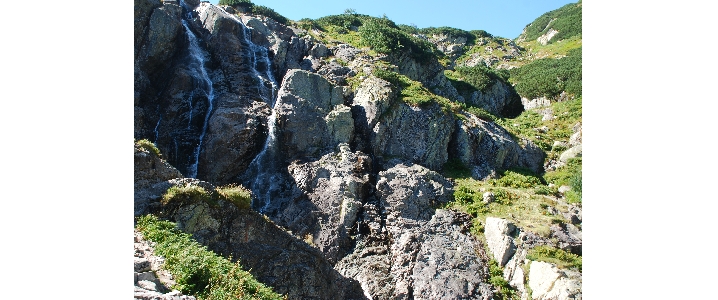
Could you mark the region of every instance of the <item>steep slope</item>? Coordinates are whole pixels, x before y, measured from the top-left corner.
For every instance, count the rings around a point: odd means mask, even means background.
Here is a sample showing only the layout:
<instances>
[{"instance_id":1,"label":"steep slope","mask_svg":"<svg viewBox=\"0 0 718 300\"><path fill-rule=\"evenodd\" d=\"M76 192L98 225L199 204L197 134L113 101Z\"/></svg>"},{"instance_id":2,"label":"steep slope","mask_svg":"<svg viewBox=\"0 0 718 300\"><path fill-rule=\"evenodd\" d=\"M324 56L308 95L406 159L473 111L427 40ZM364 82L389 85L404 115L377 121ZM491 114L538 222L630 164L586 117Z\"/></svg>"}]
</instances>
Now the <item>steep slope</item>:
<instances>
[{"instance_id":1,"label":"steep slope","mask_svg":"<svg viewBox=\"0 0 718 300\"><path fill-rule=\"evenodd\" d=\"M487 299L517 296L542 279L527 280L501 268L510 264L502 259L497 265L492 239L483 236L489 217L510 218L517 228L510 237L531 237L516 253L544 246L580 254L580 198L570 198L571 191L547 185L572 183L575 192L576 157L580 152L580 125L574 126L578 137L568 140L569 127L580 121L580 99L554 103L576 96L546 99L553 111L522 104L521 84L531 77L518 71L543 69L515 42L480 31L467 32L446 27L420 29L396 24L390 20L352 13L294 22L249 2L233 6L215 6L205 2L135 0L135 136L153 141L167 162L149 157L136 160L136 216L151 214L176 223L177 227L216 253L239 260L257 279L290 298L391 299ZM221 192L227 183L251 188L250 203L236 203ZM177 191L201 191L211 196L170 198ZM571 295L576 295L574 276L569 276ZM560 85L560 92L572 91ZM545 295L561 292L546 290Z\"/></svg>"}]
</instances>

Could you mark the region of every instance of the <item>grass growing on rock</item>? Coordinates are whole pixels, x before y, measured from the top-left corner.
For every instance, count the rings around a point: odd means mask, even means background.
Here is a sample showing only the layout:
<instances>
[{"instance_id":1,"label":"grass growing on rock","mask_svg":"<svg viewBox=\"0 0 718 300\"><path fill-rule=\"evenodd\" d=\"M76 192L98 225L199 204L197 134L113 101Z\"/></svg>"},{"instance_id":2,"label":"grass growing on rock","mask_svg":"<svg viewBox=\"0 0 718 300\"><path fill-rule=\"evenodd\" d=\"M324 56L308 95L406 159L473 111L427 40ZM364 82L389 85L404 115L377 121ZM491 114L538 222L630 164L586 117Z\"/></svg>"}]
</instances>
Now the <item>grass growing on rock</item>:
<instances>
[{"instance_id":1,"label":"grass growing on rock","mask_svg":"<svg viewBox=\"0 0 718 300\"><path fill-rule=\"evenodd\" d=\"M240 209L250 209L252 194L250 190L240 185L232 184L218 187L214 190L208 190L201 186L192 184L180 185L170 187L162 196L161 203L166 205L171 202L179 201L192 202L205 202L213 206L218 206L218 201L222 200L230 202Z\"/></svg>"},{"instance_id":2,"label":"grass growing on rock","mask_svg":"<svg viewBox=\"0 0 718 300\"><path fill-rule=\"evenodd\" d=\"M135 145L141 149L154 154L158 157L162 157L160 151L155 144L150 141L146 139L142 139L142 140L137 141L136 140Z\"/></svg>"},{"instance_id":3,"label":"grass growing on rock","mask_svg":"<svg viewBox=\"0 0 718 300\"><path fill-rule=\"evenodd\" d=\"M147 239L156 243L155 248L156 253L166 259L163 268L169 271L173 275L176 282L175 288L186 294L193 295L202 300L237 299L286 299L255 279L251 274L243 270L239 262L234 263L229 259L219 256L193 240L191 235L182 232L172 223L168 221L162 221L152 215L146 215L138 218L136 228Z\"/></svg>"},{"instance_id":4,"label":"grass growing on rock","mask_svg":"<svg viewBox=\"0 0 718 300\"><path fill-rule=\"evenodd\" d=\"M527 251L527 259L551 263L556 264L558 268L565 269L575 268L582 272L582 257L572 253L567 252L563 250L547 246L537 246Z\"/></svg>"}]
</instances>

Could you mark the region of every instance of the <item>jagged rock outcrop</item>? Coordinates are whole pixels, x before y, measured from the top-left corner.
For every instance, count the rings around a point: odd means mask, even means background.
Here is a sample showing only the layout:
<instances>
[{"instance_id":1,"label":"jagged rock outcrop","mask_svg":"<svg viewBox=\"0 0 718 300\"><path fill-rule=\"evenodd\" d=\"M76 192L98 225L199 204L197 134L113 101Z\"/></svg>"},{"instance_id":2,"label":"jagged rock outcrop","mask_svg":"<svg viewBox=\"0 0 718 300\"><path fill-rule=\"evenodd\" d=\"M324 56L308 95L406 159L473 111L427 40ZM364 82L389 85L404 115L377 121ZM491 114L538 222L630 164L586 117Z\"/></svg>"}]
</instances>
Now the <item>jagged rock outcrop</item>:
<instances>
[{"instance_id":1,"label":"jagged rock outcrop","mask_svg":"<svg viewBox=\"0 0 718 300\"><path fill-rule=\"evenodd\" d=\"M453 115L444 111L438 104L433 103L423 107L415 107L399 102L388 109L373 128L374 135L372 144L373 152L376 157L382 158L382 162L386 162L395 157L427 167L433 170L440 170L448 159L448 144L455 128ZM367 108L371 109L371 104Z\"/></svg>"},{"instance_id":2,"label":"jagged rock outcrop","mask_svg":"<svg viewBox=\"0 0 718 300\"><path fill-rule=\"evenodd\" d=\"M536 173L542 173L545 154L541 149L530 141L525 140L523 146L514 141L506 130L492 122L482 120L471 114L465 114L466 118L456 120L456 126L455 135L452 139L452 143L449 147L452 156L462 161L466 166L473 166L472 177L479 179L495 176L495 169L508 169L514 167L521 167L530 169Z\"/></svg>"},{"instance_id":3,"label":"jagged rock outcrop","mask_svg":"<svg viewBox=\"0 0 718 300\"><path fill-rule=\"evenodd\" d=\"M146 149L135 143L134 148L134 205L135 217L145 212L146 208L155 200L159 199L164 191L155 187L169 180L184 177L179 171L153 152Z\"/></svg>"},{"instance_id":4,"label":"jagged rock outcrop","mask_svg":"<svg viewBox=\"0 0 718 300\"><path fill-rule=\"evenodd\" d=\"M498 80L484 91L479 90L472 93L466 99L466 103L482 108L491 113L498 116L509 117L517 117L524 109L520 97L512 87L506 83Z\"/></svg>"},{"instance_id":5,"label":"jagged rock outcrop","mask_svg":"<svg viewBox=\"0 0 718 300\"><path fill-rule=\"evenodd\" d=\"M351 141L354 130L354 123L351 112L350 107L344 105L343 89L333 85L321 76L306 71L294 69L288 72L283 81L282 87L278 94L278 102L275 109L277 114L278 130L283 151L287 159L291 159L299 157L317 157L331 150L341 143L347 143Z\"/></svg>"},{"instance_id":6,"label":"jagged rock outcrop","mask_svg":"<svg viewBox=\"0 0 718 300\"><path fill-rule=\"evenodd\" d=\"M324 255L330 263L335 263L353 249L354 245L351 235L357 231L356 223L364 201L370 194L372 187L368 173L371 169L371 159L366 155L360 152L354 153L350 151L348 144L342 144L338 152L325 155L319 160L315 162L303 163L295 162L289 165L288 169L297 185L306 195L315 208L311 213L311 219L319 220L317 228L300 234L305 235Z\"/></svg>"},{"instance_id":7,"label":"jagged rock outcrop","mask_svg":"<svg viewBox=\"0 0 718 300\"><path fill-rule=\"evenodd\" d=\"M270 286L278 293L285 294L292 299L327 299L331 298L350 299L364 299L361 287L355 280L341 276L324 257L322 253L280 228L260 214L250 210L240 209L233 204L220 199L213 203L202 201L180 199L161 206L157 206L150 212L177 223L178 228L185 232L192 234L194 239L216 253L239 260L257 280ZM183 179L171 183L175 185L201 185L212 191L212 185L193 179Z\"/></svg>"},{"instance_id":8,"label":"jagged rock outcrop","mask_svg":"<svg viewBox=\"0 0 718 300\"><path fill-rule=\"evenodd\" d=\"M368 295L373 299L491 299L493 292L487 282L486 255L480 242L469 233L469 216L445 210L435 210L435 206L448 201L451 193L451 184L439 174L418 165L399 164L380 173L376 188L376 194L380 208L371 203L366 205L362 223L368 227L366 235L360 237L354 252L340 261L335 267L344 275L358 280Z\"/></svg>"}]
</instances>

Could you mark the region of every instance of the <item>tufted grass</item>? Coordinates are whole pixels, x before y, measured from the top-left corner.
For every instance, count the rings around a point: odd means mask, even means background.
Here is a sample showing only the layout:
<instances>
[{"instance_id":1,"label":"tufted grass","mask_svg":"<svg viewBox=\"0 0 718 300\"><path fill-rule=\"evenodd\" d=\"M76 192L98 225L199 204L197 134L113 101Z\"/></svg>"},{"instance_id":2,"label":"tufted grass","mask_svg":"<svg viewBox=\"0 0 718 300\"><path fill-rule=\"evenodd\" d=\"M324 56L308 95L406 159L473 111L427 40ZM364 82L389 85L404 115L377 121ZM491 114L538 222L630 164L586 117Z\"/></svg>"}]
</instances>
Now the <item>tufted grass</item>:
<instances>
[{"instance_id":1,"label":"tufted grass","mask_svg":"<svg viewBox=\"0 0 718 300\"><path fill-rule=\"evenodd\" d=\"M181 232L172 222L159 220L156 216L150 215L138 217L136 228L148 240L156 243L155 248L156 254L165 258L165 262L162 268L172 273L176 284L173 288L177 289L185 294L193 295L202 300L237 299L286 299L255 279L252 275L243 269L238 260L235 264L230 260L214 253L192 239L191 235Z\"/></svg>"},{"instance_id":2,"label":"tufted grass","mask_svg":"<svg viewBox=\"0 0 718 300\"><path fill-rule=\"evenodd\" d=\"M176 201L197 202L205 202L213 206L218 206L218 201L222 200L230 202L240 209L250 209L251 205L252 194L250 190L240 185L233 184L218 187L213 191L209 191L201 186L195 185L173 186L168 189L163 195L160 203L165 204Z\"/></svg>"},{"instance_id":3,"label":"tufted grass","mask_svg":"<svg viewBox=\"0 0 718 300\"><path fill-rule=\"evenodd\" d=\"M557 248L546 246L537 246L527 251L527 259L531 260L551 263L556 264L559 269L568 269L575 268L582 272L582 257Z\"/></svg>"},{"instance_id":4,"label":"tufted grass","mask_svg":"<svg viewBox=\"0 0 718 300\"><path fill-rule=\"evenodd\" d=\"M146 139L141 139L143 140L135 141L135 145L139 148L154 154L158 157L161 157L161 153L160 151L155 144L150 141Z\"/></svg>"}]
</instances>

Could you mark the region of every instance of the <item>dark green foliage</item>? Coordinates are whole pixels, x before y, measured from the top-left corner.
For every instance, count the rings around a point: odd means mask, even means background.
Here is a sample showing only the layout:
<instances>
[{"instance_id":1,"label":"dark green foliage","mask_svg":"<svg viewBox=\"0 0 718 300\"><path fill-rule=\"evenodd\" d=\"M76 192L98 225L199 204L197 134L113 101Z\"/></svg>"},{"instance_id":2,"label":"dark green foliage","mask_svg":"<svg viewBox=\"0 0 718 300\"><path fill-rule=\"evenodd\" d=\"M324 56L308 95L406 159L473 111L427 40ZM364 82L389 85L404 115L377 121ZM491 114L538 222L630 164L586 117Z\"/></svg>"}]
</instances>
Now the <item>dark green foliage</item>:
<instances>
[{"instance_id":1,"label":"dark green foliage","mask_svg":"<svg viewBox=\"0 0 718 300\"><path fill-rule=\"evenodd\" d=\"M272 9L268 7L260 5L256 5L252 7L252 13L254 14L263 15L265 16L273 19L279 23L286 25L288 24L289 20Z\"/></svg>"},{"instance_id":2,"label":"dark green foliage","mask_svg":"<svg viewBox=\"0 0 718 300\"><path fill-rule=\"evenodd\" d=\"M568 4L556 10L548 12L542 15L526 27L526 32L525 36L527 41L535 40L542 35L546 33L552 28L559 32L548 42L550 43L575 36L582 33L582 5L580 2Z\"/></svg>"},{"instance_id":3,"label":"dark green foliage","mask_svg":"<svg viewBox=\"0 0 718 300\"><path fill-rule=\"evenodd\" d=\"M535 98L543 96L548 97L554 97L558 95L563 91L574 96L582 96L582 48L578 48L569 51L568 56L560 59L542 59L536 60L524 66L510 70L512 81L516 83L515 88L520 95L527 98Z\"/></svg>"},{"instance_id":4,"label":"dark green foliage","mask_svg":"<svg viewBox=\"0 0 718 300\"><path fill-rule=\"evenodd\" d=\"M465 110L468 112L485 121L495 122L498 118L496 116L482 108L471 106L465 105L467 106Z\"/></svg>"},{"instance_id":5,"label":"dark green foliage","mask_svg":"<svg viewBox=\"0 0 718 300\"><path fill-rule=\"evenodd\" d=\"M301 19L297 22L299 27L300 28L308 31L313 30L324 30L324 29L317 21L307 18L303 18L305 19Z\"/></svg>"},{"instance_id":6,"label":"dark green foliage","mask_svg":"<svg viewBox=\"0 0 718 300\"><path fill-rule=\"evenodd\" d=\"M497 81L507 82L510 74L507 70L498 70L487 67L483 64L479 64L472 67L460 66L462 67L456 67L454 71L448 71L444 73L457 90L461 93L471 93L477 90L484 92Z\"/></svg>"},{"instance_id":7,"label":"dark green foliage","mask_svg":"<svg viewBox=\"0 0 718 300\"><path fill-rule=\"evenodd\" d=\"M433 45L426 41L412 36L403 31L390 20L381 18L372 18L364 20L363 24L359 29L359 33L363 44L380 53L388 54L401 51L409 51L411 57L420 61L428 59L435 55Z\"/></svg>"},{"instance_id":8,"label":"dark green foliage","mask_svg":"<svg viewBox=\"0 0 718 300\"><path fill-rule=\"evenodd\" d=\"M547 262L556 264L560 268L566 269L567 268L576 268L580 271L582 271L582 257L572 253L566 252L566 251L548 246L538 246L531 249L527 252L526 258L530 260Z\"/></svg>"},{"instance_id":9,"label":"dark green foliage","mask_svg":"<svg viewBox=\"0 0 718 300\"><path fill-rule=\"evenodd\" d=\"M346 30L350 30L352 26L353 27L358 27L362 25L362 21L359 17L369 17L369 16L354 14L343 14L339 15L332 15L323 17L316 20L316 23L320 26L325 26L332 25L340 27Z\"/></svg>"},{"instance_id":10,"label":"dark green foliage","mask_svg":"<svg viewBox=\"0 0 718 300\"><path fill-rule=\"evenodd\" d=\"M447 161L447 163L443 166L444 176L455 179L458 178L471 178L471 170L467 167L466 167L462 161L456 158L452 158Z\"/></svg>"},{"instance_id":11,"label":"dark green foliage","mask_svg":"<svg viewBox=\"0 0 718 300\"><path fill-rule=\"evenodd\" d=\"M419 30L416 26L412 26L403 24L399 24L401 25L398 25L399 29L400 29L406 33L409 34L419 34Z\"/></svg>"},{"instance_id":12,"label":"dark green foliage","mask_svg":"<svg viewBox=\"0 0 718 300\"><path fill-rule=\"evenodd\" d=\"M542 184L542 180L531 171L526 169L518 168L513 169L504 171L500 179L493 179L489 180L489 183L494 186L504 187L521 188L532 188L538 186Z\"/></svg>"},{"instance_id":13,"label":"dark green foliage","mask_svg":"<svg viewBox=\"0 0 718 300\"><path fill-rule=\"evenodd\" d=\"M142 140L137 141L136 140L135 145L139 147L139 148L152 153L161 158L161 154L159 149L157 148L155 144L146 139L142 139Z\"/></svg>"},{"instance_id":14,"label":"dark green foliage","mask_svg":"<svg viewBox=\"0 0 718 300\"><path fill-rule=\"evenodd\" d=\"M272 289L259 282L250 274L242 269L241 265L214 253L192 239L191 235L181 232L173 223L166 221L160 221L156 216L147 215L138 218L136 228L148 240L156 243L155 252L166 259L163 268L172 273L176 283L175 288L186 294L194 295L201 299L211 300L230 299L282 299L281 295L274 293Z\"/></svg>"},{"instance_id":15,"label":"dark green foliage","mask_svg":"<svg viewBox=\"0 0 718 300\"><path fill-rule=\"evenodd\" d=\"M477 36L467 31L460 29L449 27L444 26L442 27L430 27L419 29L418 32L425 35L444 35L452 38L456 38L463 37L467 39L467 44L473 44Z\"/></svg>"},{"instance_id":16,"label":"dark green foliage","mask_svg":"<svg viewBox=\"0 0 718 300\"><path fill-rule=\"evenodd\" d=\"M478 38L486 37L487 38L491 38L494 36L483 30L472 30L469 32Z\"/></svg>"},{"instance_id":17,"label":"dark green foliage","mask_svg":"<svg viewBox=\"0 0 718 300\"><path fill-rule=\"evenodd\" d=\"M229 6L236 7L250 8L255 5L249 0L220 0L218 4L219 5L227 5Z\"/></svg>"}]
</instances>

